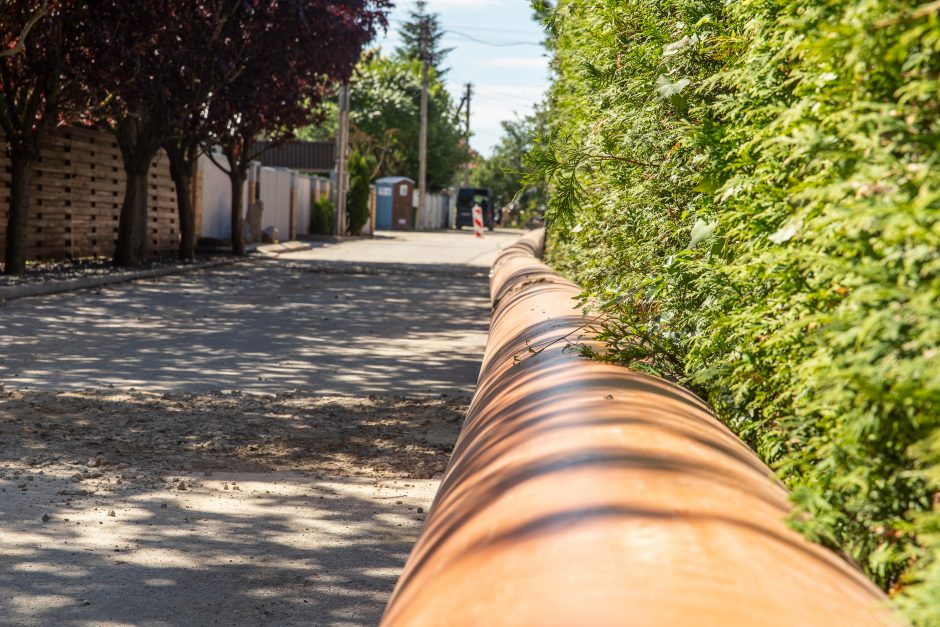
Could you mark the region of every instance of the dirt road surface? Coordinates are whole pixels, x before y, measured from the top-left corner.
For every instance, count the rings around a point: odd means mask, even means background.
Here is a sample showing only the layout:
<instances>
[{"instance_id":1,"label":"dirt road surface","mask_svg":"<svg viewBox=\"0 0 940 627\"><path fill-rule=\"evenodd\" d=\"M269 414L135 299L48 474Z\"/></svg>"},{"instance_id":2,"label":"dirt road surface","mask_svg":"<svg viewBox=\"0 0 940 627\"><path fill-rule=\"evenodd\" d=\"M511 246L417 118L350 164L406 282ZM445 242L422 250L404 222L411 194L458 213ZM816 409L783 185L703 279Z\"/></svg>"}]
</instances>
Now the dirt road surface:
<instances>
[{"instance_id":1,"label":"dirt road surface","mask_svg":"<svg viewBox=\"0 0 940 627\"><path fill-rule=\"evenodd\" d=\"M465 232L399 235L316 247L309 251L256 259L220 269L90 291L13 301L0 309L0 557L0 625L375 625L436 491L473 390L488 326L486 271L499 249L514 241L517 232L490 233L480 242Z\"/></svg>"}]
</instances>

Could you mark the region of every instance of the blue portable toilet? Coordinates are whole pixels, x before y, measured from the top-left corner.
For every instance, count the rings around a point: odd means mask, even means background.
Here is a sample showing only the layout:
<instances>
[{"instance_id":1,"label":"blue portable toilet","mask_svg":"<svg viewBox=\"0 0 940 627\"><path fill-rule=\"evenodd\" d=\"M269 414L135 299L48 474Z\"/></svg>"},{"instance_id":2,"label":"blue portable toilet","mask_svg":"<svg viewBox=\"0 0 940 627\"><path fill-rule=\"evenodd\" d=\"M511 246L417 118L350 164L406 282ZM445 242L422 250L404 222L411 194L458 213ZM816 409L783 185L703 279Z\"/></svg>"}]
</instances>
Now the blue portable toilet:
<instances>
[{"instance_id":1,"label":"blue portable toilet","mask_svg":"<svg viewBox=\"0 0 940 627\"><path fill-rule=\"evenodd\" d=\"M414 228L412 206L414 183L411 179L401 176L391 176L375 180L376 192L376 230L409 230Z\"/></svg>"}]
</instances>

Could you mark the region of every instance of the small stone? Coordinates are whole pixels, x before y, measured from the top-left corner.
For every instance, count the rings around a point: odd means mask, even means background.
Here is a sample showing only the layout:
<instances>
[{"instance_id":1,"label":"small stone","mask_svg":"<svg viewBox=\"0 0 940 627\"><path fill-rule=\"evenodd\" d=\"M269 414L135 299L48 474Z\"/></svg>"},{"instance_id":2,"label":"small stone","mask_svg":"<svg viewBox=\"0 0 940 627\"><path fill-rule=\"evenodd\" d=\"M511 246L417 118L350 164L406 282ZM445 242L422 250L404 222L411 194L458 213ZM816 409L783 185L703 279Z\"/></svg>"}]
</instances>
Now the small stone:
<instances>
[{"instance_id":1,"label":"small stone","mask_svg":"<svg viewBox=\"0 0 940 627\"><path fill-rule=\"evenodd\" d=\"M47 522L52 519L51 518L48 514L44 514L42 517L42 520L43 522Z\"/></svg>"},{"instance_id":2,"label":"small stone","mask_svg":"<svg viewBox=\"0 0 940 627\"><path fill-rule=\"evenodd\" d=\"M422 507L418 507L416 511L417 511L418 514L420 514L424 513L424 508Z\"/></svg>"},{"instance_id":3,"label":"small stone","mask_svg":"<svg viewBox=\"0 0 940 627\"><path fill-rule=\"evenodd\" d=\"M116 517L116 514L114 510L110 510L107 515L107 516L112 517Z\"/></svg>"},{"instance_id":4,"label":"small stone","mask_svg":"<svg viewBox=\"0 0 940 627\"><path fill-rule=\"evenodd\" d=\"M84 480L84 476L80 473L76 473L71 477L71 481L76 482L80 482Z\"/></svg>"},{"instance_id":5,"label":"small stone","mask_svg":"<svg viewBox=\"0 0 940 627\"><path fill-rule=\"evenodd\" d=\"M163 502L165 503L161 503L160 508L166 509L168 507L167 503Z\"/></svg>"},{"instance_id":6,"label":"small stone","mask_svg":"<svg viewBox=\"0 0 940 627\"><path fill-rule=\"evenodd\" d=\"M177 486L177 490L181 491L185 491L187 489L185 484L181 481Z\"/></svg>"}]
</instances>

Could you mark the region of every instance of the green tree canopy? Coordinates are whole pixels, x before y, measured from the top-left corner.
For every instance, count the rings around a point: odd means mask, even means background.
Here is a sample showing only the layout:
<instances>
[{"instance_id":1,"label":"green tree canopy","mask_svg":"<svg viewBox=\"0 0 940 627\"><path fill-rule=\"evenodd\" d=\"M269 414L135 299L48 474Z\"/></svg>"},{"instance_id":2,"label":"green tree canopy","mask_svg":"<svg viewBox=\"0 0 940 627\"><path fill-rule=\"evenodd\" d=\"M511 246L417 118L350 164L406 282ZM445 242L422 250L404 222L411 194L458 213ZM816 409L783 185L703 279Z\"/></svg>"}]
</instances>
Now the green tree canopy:
<instances>
[{"instance_id":1,"label":"green tree canopy","mask_svg":"<svg viewBox=\"0 0 940 627\"><path fill-rule=\"evenodd\" d=\"M532 114L521 119L502 122L503 134L498 145L494 149L490 158L479 159L471 174L471 185L492 189L496 206L503 206L510 203L517 195L522 211L529 211L545 203L545 185L538 182L523 188L520 173L525 168L525 157L533 149L533 136L537 135L544 127L544 112L539 108Z\"/></svg>"},{"instance_id":2,"label":"green tree canopy","mask_svg":"<svg viewBox=\"0 0 940 627\"><path fill-rule=\"evenodd\" d=\"M356 150L374 157L375 167L373 177L391 175L405 175L417 181L420 120L421 61L371 55L361 62L351 84L351 142ZM468 159L461 129L457 122L456 109L437 72L432 68L431 72L428 105L428 162L427 179L430 190L438 190L451 185L458 167Z\"/></svg>"}]
</instances>

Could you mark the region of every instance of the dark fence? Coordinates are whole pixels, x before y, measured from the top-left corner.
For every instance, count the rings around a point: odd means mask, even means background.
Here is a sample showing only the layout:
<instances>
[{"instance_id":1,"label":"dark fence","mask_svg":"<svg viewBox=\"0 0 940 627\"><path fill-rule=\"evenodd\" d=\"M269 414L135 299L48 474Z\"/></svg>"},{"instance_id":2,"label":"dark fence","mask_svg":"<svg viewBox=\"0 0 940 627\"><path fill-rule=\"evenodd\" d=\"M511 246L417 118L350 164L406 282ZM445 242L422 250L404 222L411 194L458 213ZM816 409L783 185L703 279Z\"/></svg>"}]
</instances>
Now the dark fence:
<instances>
[{"instance_id":1,"label":"dark fence","mask_svg":"<svg viewBox=\"0 0 940 627\"><path fill-rule=\"evenodd\" d=\"M325 173L330 171L334 168L335 152L335 142L306 142L296 141L272 146L270 142L257 142L253 147L253 153L264 151L259 160L265 167L283 167L305 172Z\"/></svg>"}]
</instances>

